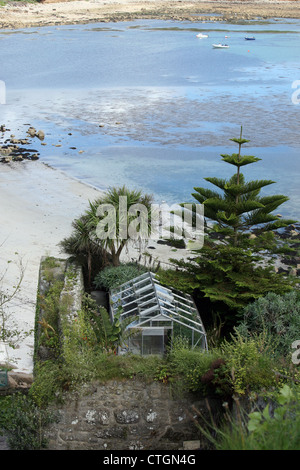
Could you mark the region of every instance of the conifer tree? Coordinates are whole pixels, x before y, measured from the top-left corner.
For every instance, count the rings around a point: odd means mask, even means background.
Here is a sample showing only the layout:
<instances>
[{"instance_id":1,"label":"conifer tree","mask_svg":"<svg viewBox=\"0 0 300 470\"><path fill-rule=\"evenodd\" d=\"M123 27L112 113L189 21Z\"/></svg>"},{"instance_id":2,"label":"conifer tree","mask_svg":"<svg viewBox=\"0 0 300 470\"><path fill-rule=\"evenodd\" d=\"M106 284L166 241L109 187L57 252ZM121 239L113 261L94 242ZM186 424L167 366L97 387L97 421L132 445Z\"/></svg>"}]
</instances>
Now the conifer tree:
<instances>
[{"instance_id":1,"label":"conifer tree","mask_svg":"<svg viewBox=\"0 0 300 470\"><path fill-rule=\"evenodd\" d=\"M234 153L230 155L222 154L222 160L236 167L236 173L228 180L215 177L209 177L204 179L224 192L221 195L219 191L213 191L207 188L195 187L195 191L192 195L198 202L204 205L204 215L216 223L213 229L227 236L228 244L235 246L242 246L249 237L249 231L254 226L256 235L260 235L266 232L270 232L280 228L285 227L295 222L294 220L287 220L271 213L290 198L283 195L261 196L260 192L262 188L275 183L271 180L258 180L246 182L243 173L241 173L241 168L247 165L260 161L261 159L254 156L242 156L241 151L242 145L250 141L242 138L242 128L241 126L240 138L229 139L238 144L238 153Z\"/></svg>"},{"instance_id":2,"label":"conifer tree","mask_svg":"<svg viewBox=\"0 0 300 470\"><path fill-rule=\"evenodd\" d=\"M230 139L238 145L238 153L220 155L223 161L236 167L236 173L229 179L223 179L215 177L204 178L218 189L217 190L195 187L192 196L204 206L204 216L207 222L204 245L201 250L195 250L192 257L186 261L170 260L181 269L161 271L159 276L161 282L177 288L192 294L196 292L214 302L225 305L227 318L221 320L230 320L234 324L237 319L236 315L245 305L259 297L271 292L282 294L294 288L292 280L275 273L272 256L280 251L275 233L277 229L288 226L296 221L285 219L271 213L289 199L284 195L264 196L260 194L262 188L275 183L270 180L258 180L247 182L240 168L261 160L254 156L241 156L242 145L250 141L243 138L241 127L240 138Z\"/></svg>"}]
</instances>

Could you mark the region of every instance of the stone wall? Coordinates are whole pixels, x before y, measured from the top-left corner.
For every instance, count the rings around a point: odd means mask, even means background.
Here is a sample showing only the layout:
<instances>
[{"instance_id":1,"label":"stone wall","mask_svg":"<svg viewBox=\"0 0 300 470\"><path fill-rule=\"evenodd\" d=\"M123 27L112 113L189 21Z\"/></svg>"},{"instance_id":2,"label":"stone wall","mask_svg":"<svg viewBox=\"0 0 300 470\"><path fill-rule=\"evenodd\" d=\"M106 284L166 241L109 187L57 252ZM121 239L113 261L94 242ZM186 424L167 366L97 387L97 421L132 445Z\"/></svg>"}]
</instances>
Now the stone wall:
<instances>
[{"instance_id":1,"label":"stone wall","mask_svg":"<svg viewBox=\"0 0 300 470\"><path fill-rule=\"evenodd\" d=\"M80 394L69 395L58 411L59 417L59 422L54 424L47 432L50 450L176 450L183 449L186 441L194 441L196 447L203 446L198 429L193 419L198 417L193 407L207 415L207 406L204 400L195 400L195 397L186 397L182 399L172 399L169 387L161 383L155 382L147 384L134 379L125 381L112 381L105 384L97 383L85 387ZM217 401L211 401L210 406L215 416L221 411L221 403Z\"/></svg>"}]
</instances>

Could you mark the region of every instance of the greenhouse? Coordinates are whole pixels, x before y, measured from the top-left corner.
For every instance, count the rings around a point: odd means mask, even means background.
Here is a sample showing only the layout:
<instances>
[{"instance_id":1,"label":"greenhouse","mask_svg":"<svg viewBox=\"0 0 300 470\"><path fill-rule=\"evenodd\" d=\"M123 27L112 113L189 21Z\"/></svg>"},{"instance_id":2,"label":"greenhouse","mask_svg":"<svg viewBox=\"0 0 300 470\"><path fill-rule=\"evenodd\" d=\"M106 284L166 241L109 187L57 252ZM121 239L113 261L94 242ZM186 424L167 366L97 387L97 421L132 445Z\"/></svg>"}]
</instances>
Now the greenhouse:
<instances>
[{"instance_id":1,"label":"greenhouse","mask_svg":"<svg viewBox=\"0 0 300 470\"><path fill-rule=\"evenodd\" d=\"M198 311L191 296L161 285L153 272L147 272L115 288L110 291L110 311L112 322L116 315L120 315L120 322L126 322L127 339L118 353L129 352L142 355L157 354L164 354L167 347L171 347L176 336L184 337L189 343L192 348L207 349L207 340L204 327Z\"/></svg>"}]
</instances>

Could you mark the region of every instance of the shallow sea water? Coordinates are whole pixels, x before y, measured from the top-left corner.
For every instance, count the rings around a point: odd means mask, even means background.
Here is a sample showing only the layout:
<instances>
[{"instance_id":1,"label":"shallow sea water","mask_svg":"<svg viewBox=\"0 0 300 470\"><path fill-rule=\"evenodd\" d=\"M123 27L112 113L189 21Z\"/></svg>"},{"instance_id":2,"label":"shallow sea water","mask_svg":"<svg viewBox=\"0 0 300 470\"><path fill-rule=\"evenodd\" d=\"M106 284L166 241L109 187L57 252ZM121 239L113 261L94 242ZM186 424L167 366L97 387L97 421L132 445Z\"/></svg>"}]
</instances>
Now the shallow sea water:
<instances>
[{"instance_id":1,"label":"shallow sea water","mask_svg":"<svg viewBox=\"0 0 300 470\"><path fill-rule=\"evenodd\" d=\"M236 146L228 139L239 136L241 124L244 137L250 140L243 152L261 158L260 162L244 168L245 179L273 179L276 183L263 190L269 194L286 194L291 199L280 208L281 214L300 219L299 201L300 145L299 133L300 113L299 95L293 85L300 77L298 53L300 42L300 21L288 20L232 25L220 23L200 23L142 20L132 22L36 28L14 31L1 31L0 36L1 78L6 84L6 105L0 105L1 119L16 137L25 135L29 124L46 132L45 147L36 139L32 144L40 153L41 160L101 189L122 184L152 193L158 202L163 200L170 204L190 201L194 186L210 186L203 178L210 176L230 177L235 170L221 161L220 154L236 152ZM212 43L229 43L229 50L212 49ZM196 37L197 32L206 32L210 37L201 40ZM253 35L256 41L246 41L244 37Z\"/></svg>"}]
</instances>

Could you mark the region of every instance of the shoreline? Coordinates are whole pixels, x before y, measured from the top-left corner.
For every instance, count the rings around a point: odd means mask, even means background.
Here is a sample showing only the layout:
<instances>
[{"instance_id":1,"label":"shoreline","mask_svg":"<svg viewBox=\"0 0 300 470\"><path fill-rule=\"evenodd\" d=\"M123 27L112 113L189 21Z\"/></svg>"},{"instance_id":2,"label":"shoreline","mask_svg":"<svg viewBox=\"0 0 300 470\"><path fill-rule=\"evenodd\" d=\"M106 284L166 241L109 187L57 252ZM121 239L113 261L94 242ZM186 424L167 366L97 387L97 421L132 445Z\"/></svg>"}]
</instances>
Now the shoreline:
<instances>
[{"instance_id":1,"label":"shoreline","mask_svg":"<svg viewBox=\"0 0 300 470\"><path fill-rule=\"evenodd\" d=\"M268 0L238 1L214 0L210 1L200 0L115 0L75 0L68 1L44 0L44 2L34 4L30 3L12 2L0 7L1 16L0 23L0 29L19 29L35 27L54 26L103 22L130 21L137 19L154 19L199 22L204 21L222 21L234 23L243 20L282 18L300 18L300 0L282 0L276 1Z\"/></svg>"}]
</instances>

